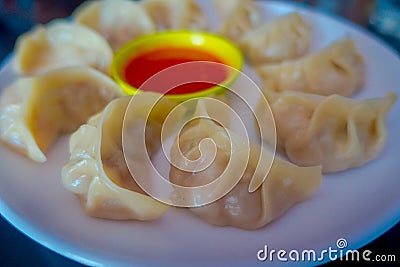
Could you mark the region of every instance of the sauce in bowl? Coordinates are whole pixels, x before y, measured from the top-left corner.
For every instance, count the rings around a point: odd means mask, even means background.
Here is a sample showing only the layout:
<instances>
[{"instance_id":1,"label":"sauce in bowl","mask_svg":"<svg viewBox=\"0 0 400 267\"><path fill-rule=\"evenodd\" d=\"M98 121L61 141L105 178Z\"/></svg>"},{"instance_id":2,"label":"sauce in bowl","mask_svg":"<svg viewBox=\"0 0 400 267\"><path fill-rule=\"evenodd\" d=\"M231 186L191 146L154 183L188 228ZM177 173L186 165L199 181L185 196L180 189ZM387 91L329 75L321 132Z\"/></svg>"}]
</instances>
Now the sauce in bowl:
<instances>
[{"instance_id":1,"label":"sauce in bowl","mask_svg":"<svg viewBox=\"0 0 400 267\"><path fill-rule=\"evenodd\" d=\"M130 60L125 69L125 79L130 85L136 88L140 88L142 84L154 75L170 67L178 65L183 63L203 61L209 62L224 63L215 56L200 50L185 48L179 48L179 49L171 47L172 48L162 48L138 56ZM215 64L197 64L197 68L186 68L184 71L181 69L175 73L168 73L171 75L190 75L193 82L180 85L173 88L172 89L167 86L163 86L163 84L167 85L168 83L159 82L159 86L153 88L154 91L167 95L192 93L202 91L210 88L221 83L228 78L228 72L223 66ZM209 82L199 82L203 80L208 81Z\"/></svg>"},{"instance_id":2,"label":"sauce in bowl","mask_svg":"<svg viewBox=\"0 0 400 267\"><path fill-rule=\"evenodd\" d=\"M238 47L224 37L210 33L190 31L168 31L140 37L127 44L116 53L111 68L111 75L128 95L136 94L145 91L152 91L164 94L171 99L182 101L196 97L201 97L223 93L236 79L243 64L243 55Z\"/></svg>"}]
</instances>

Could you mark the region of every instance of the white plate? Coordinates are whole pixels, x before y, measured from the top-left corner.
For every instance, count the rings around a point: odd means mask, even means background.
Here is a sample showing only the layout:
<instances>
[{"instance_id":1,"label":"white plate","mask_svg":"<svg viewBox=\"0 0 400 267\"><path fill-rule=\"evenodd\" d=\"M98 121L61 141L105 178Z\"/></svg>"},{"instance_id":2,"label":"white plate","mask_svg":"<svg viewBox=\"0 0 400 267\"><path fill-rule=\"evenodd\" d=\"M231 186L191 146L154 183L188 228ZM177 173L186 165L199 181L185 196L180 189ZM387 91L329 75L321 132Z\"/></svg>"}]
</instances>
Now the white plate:
<instances>
[{"instance_id":1,"label":"white plate","mask_svg":"<svg viewBox=\"0 0 400 267\"><path fill-rule=\"evenodd\" d=\"M0 213L16 227L35 240L47 247L65 256L89 265L104 265L108 266L142 264L149 266L184 265L252 265L257 263L257 251L267 245L271 249L312 249L321 250L329 247L336 248L336 239L345 237L350 248L358 248L380 235L400 220L400 195L398 191L400 184L398 165L400 146L400 125L394 114L400 114L400 106L397 102L387 117L388 133L388 144L378 159L360 168L332 175L325 175L320 190L310 199L294 207L277 221L258 231L247 231L226 227L222 228L208 225L184 210L172 209L162 218L153 222L119 222L94 219L85 215L81 209L78 200L63 188L60 177L61 167L67 162L68 156L67 150L68 138L64 137L52 148L48 156L48 162L44 164L36 164L0 146ZM314 27L313 45L312 50L317 50L346 35L350 35L355 41L360 51L365 57L368 68L367 83L364 90L357 94L355 98L380 97L390 90L400 93L400 61L396 54L363 31L346 22L292 5L276 2L260 2L268 19L293 11L299 11ZM14 77L8 62L0 72L0 84L3 89ZM267 263L271 266L279 262Z\"/></svg>"}]
</instances>

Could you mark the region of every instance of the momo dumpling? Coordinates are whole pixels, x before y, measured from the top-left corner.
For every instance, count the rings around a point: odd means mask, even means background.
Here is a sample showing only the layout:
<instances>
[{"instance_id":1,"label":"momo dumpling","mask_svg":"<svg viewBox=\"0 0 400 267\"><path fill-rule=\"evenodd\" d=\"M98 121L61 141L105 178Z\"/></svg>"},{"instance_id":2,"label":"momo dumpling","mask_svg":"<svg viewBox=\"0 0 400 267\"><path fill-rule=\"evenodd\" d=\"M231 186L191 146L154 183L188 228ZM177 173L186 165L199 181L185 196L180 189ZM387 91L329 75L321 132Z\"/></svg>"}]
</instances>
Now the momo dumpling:
<instances>
[{"instance_id":1,"label":"momo dumpling","mask_svg":"<svg viewBox=\"0 0 400 267\"><path fill-rule=\"evenodd\" d=\"M384 98L379 98L363 100L356 100L337 95L332 95L327 97L297 92L283 92L278 94L271 92L267 95L274 116L277 132L278 148L294 163L301 166L321 165L325 173L345 170L363 165L377 157L382 150L387 139L387 130L385 124L385 117L396 100L396 95L390 93Z\"/></svg>"},{"instance_id":2,"label":"momo dumpling","mask_svg":"<svg viewBox=\"0 0 400 267\"><path fill-rule=\"evenodd\" d=\"M113 57L113 51L105 39L96 32L82 25L62 21L58 20L46 25L37 26L31 31L19 37L16 44L14 65L17 72L22 75L33 75L43 73L58 68L74 66L89 66L102 72L108 74Z\"/></svg>"},{"instance_id":3,"label":"momo dumpling","mask_svg":"<svg viewBox=\"0 0 400 267\"><path fill-rule=\"evenodd\" d=\"M205 16L201 7L193 0L145 0L141 2L153 20L156 26L159 30L174 29L186 29L199 30L208 28L208 22Z\"/></svg>"},{"instance_id":4,"label":"momo dumpling","mask_svg":"<svg viewBox=\"0 0 400 267\"><path fill-rule=\"evenodd\" d=\"M131 173L127 163L139 165L143 169L147 168L142 163L147 155L151 156L157 151L161 133L161 127L165 118L176 105L174 101L164 98L158 103L154 113L148 118L146 126L146 145L148 149L148 154L142 153L134 153L136 157L130 157L130 145L133 151L142 140L140 129L146 122L146 114L161 95L153 93L144 93L133 97L134 103L131 97L125 97L114 100L99 114L91 118L88 123L82 126L70 138L70 161L63 167L62 174L63 183L67 190L77 195L85 212L90 216L107 219L120 220L153 220L162 216L168 210L168 205L162 203L147 195L136 182ZM124 146L125 140L122 135L129 135L128 145Z\"/></svg>"},{"instance_id":5,"label":"momo dumpling","mask_svg":"<svg viewBox=\"0 0 400 267\"><path fill-rule=\"evenodd\" d=\"M259 26L262 22L263 18L260 7L258 7L255 1L251 0L212 0L213 6L216 12L219 21L217 28L217 32L224 35L234 41L239 42L240 38L247 32Z\"/></svg>"},{"instance_id":6,"label":"momo dumpling","mask_svg":"<svg viewBox=\"0 0 400 267\"><path fill-rule=\"evenodd\" d=\"M170 181L178 185L194 189L187 193L176 197L179 199L192 198L195 205L190 210L202 219L211 224L222 226L231 226L246 229L257 229L262 227L281 216L290 208L296 204L310 197L319 187L322 176L320 167L299 167L277 157L266 149L250 142L247 138L222 127L211 120L198 120L184 128L171 149L171 157L173 165L170 171ZM212 139L217 149L215 158L209 166L198 171L188 171L187 167L195 160L201 164L209 159L206 158L207 150L200 153L202 141ZM211 183L215 183L205 191L197 190ZM205 109L200 100L198 109L202 114ZM259 187L250 189L255 180ZM219 198L221 190L227 191L225 195ZM209 200L204 206L204 199ZM181 153L186 157L181 157Z\"/></svg>"},{"instance_id":7,"label":"momo dumpling","mask_svg":"<svg viewBox=\"0 0 400 267\"><path fill-rule=\"evenodd\" d=\"M312 30L309 24L297 13L293 13L279 17L277 19L267 22L248 32L240 39L240 46L251 64L275 63L290 59L294 59L299 57L305 55L309 48L311 40L311 36Z\"/></svg>"},{"instance_id":8,"label":"momo dumpling","mask_svg":"<svg viewBox=\"0 0 400 267\"><path fill-rule=\"evenodd\" d=\"M86 2L79 7L73 14L75 21L92 29L99 33L106 39L113 49L115 51L122 47L122 46L135 38L145 34L151 33L155 31L155 25L143 7L138 3L128 0L99 0Z\"/></svg>"},{"instance_id":9,"label":"momo dumpling","mask_svg":"<svg viewBox=\"0 0 400 267\"><path fill-rule=\"evenodd\" d=\"M86 67L68 67L55 70L36 76L20 78L7 88L0 97L0 130L2 142L15 150L37 162L46 162L45 153L58 136L73 131L91 116L103 109L105 105L113 99L123 95L122 91L118 85L107 76L93 69Z\"/></svg>"},{"instance_id":10,"label":"momo dumpling","mask_svg":"<svg viewBox=\"0 0 400 267\"><path fill-rule=\"evenodd\" d=\"M362 88L365 82L366 70L366 65L364 60L357 50L353 41L349 38L344 39L336 42L323 50L296 60L290 60L275 64L268 64L262 65L256 69L263 82L263 86L270 90L278 92L283 91L297 91L322 95L326 95L337 94L345 96L349 96Z\"/></svg>"},{"instance_id":11,"label":"momo dumpling","mask_svg":"<svg viewBox=\"0 0 400 267\"><path fill-rule=\"evenodd\" d=\"M253 230L261 228L282 216L292 207L301 202L311 197L318 189L321 183L322 177L320 166L312 167L299 167L287 161L276 157L266 179L262 184L255 192L249 193L247 190L249 182L248 177L244 176L236 186L226 195L217 201L201 207L191 208L191 211L203 220L211 224L221 226L231 226L244 229ZM249 173L255 172L251 166L245 171Z\"/></svg>"}]
</instances>

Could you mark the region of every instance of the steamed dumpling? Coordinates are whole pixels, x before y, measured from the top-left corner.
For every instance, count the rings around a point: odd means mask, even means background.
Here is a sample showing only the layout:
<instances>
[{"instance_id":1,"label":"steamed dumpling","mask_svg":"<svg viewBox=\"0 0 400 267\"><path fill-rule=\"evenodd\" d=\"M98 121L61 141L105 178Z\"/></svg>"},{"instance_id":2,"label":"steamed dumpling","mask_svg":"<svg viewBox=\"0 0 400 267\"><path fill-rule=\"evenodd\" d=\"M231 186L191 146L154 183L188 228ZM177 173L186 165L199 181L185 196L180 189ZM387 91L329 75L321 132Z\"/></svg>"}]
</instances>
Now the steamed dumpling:
<instances>
[{"instance_id":1,"label":"steamed dumpling","mask_svg":"<svg viewBox=\"0 0 400 267\"><path fill-rule=\"evenodd\" d=\"M191 209L191 211L203 220L211 224L222 226L231 226L239 228L252 230L260 228L266 225L282 216L291 208L297 204L304 201L312 196L318 189L321 183L322 176L320 167L299 167L287 161L276 157L266 179L262 184L255 192L251 193L247 191L249 180L247 175L243 176L239 183L226 195L222 198L205 206ZM250 173L254 173L254 166L249 166L246 172ZM201 176L193 178L201 179Z\"/></svg>"},{"instance_id":2,"label":"steamed dumpling","mask_svg":"<svg viewBox=\"0 0 400 267\"><path fill-rule=\"evenodd\" d=\"M153 20L159 30L172 29L186 29L199 30L208 28L208 22L205 16L201 7L193 0L145 0L141 2Z\"/></svg>"},{"instance_id":3,"label":"steamed dumpling","mask_svg":"<svg viewBox=\"0 0 400 267\"><path fill-rule=\"evenodd\" d=\"M390 93L384 98L379 98L364 100L355 100L336 95L326 97L296 92L283 92L278 94L272 93L267 94L276 123L278 146L294 164L302 166L322 165L324 172L336 172L363 165L377 157L383 149L387 139L387 130L385 124L385 117L396 100L396 95Z\"/></svg>"},{"instance_id":4,"label":"steamed dumpling","mask_svg":"<svg viewBox=\"0 0 400 267\"><path fill-rule=\"evenodd\" d=\"M348 38L343 39L343 40L336 42L323 50L299 59L290 61L285 61L279 64L268 64L262 65L256 69L264 83L264 87L277 92L290 90L323 95L339 94L345 96L350 96L358 90L362 88L365 82L366 66L363 57L359 54L353 41Z\"/></svg>"},{"instance_id":5,"label":"steamed dumpling","mask_svg":"<svg viewBox=\"0 0 400 267\"><path fill-rule=\"evenodd\" d=\"M111 48L103 37L94 31L82 25L66 22L59 20L46 25L37 26L31 31L19 37L16 44L15 57L15 68L18 73L24 75L33 75L43 73L57 68L75 66L89 66L98 70L104 73L109 73L109 68L113 58L113 53Z\"/></svg>"},{"instance_id":6,"label":"steamed dumpling","mask_svg":"<svg viewBox=\"0 0 400 267\"><path fill-rule=\"evenodd\" d=\"M85 67L72 67L55 70L36 76L20 78L4 91L0 100L0 125L1 141L13 149L37 162L42 162L46 161L45 153L59 135L73 131L91 116L100 111L109 101L123 94L121 88L107 76L95 70Z\"/></svg>"},{"instance_id":7,"label":"steamed dumpling","mask_svg":"<svg viewBox=\"0 0 400 267\"><path fill-rule=\"evenodd\" d=\"M140 129L146 122L146 115L160 95L147 92L134 96L135 100L134 104L130 103L132 97L127 97L116 99L107 106L102 113L95 116L86 124L82 126L70 138L70 161L63 167L62 178L64 186L79 197L82 206L87 214L94 217L117 220L153 220L162 216L168 210L168 205L162 203L147 195L136 182L133 178L127 166L127 161L134 165L138 163L143 170L147 167L141 162L147 157L146 153L136 153L135 157L131 157L130 142L123 149L123 143L126 144L123 134L129 136L128 140L138 144L142 141ZM146 144L150 158L157 151L161 133L161 127L166 117L176 104L173 100L162 98L157 107L156 112L148 118L146 128ZM136 146L131 147L134 151Z\"/></svg>"},{"instance_id":8,"label":"steamed dumpling","mask_svg":"<svg viewBox=\"0 0 400 267\"><path fill-rule=\"evenodd\" d=\"M239 42L240 38L247 32L255 28L261 24L263 19L262 15L261 10L253 0L212 0L213 5L216 12L219 20L217 28L217 32L224 35L234 41Z\"/></svg>"},{"instance_id":9,"label":"steamed dumpling","mask_svg":"<svg viewBox=\"0 0 400 267\"><path fill-rule=\"evenodd\" d=\"M148 14L141 5L129 0L99 0L86 2L75 11L73 15L76 21L77 22L91 28L101 34L110 44L114 51L117 50L125 44L137 37L146 34L151 33L155 31L155 26Z\"/></svg>"},{"instance_id":10,"label":"steamed dumpling","mask_svg":"<svg viewBox=\"0 0 400 267\"><path fill-rule=\"evenodd\" d=\"M232 226L245 229L256 229L262 227L281 216L290 208L296 204L310 197L318 188L321 182L321 167L299 167L277 157L273 158L273 154L255 144L248 144L248 139L220 126L211 120L200 120L187 126L176 140L171 151L171 158L175 166L171 166L170 181L181 186L192 187L200 187L212 182L219 181L209 191L200 193L194 189L192 193L179 197L193 198L193 202L200 202L205 198L218 196L220 190L228 189L228 193L210 204L202 206L196 206L190 209L195 214L209 223L221 226ZM182 170L194 159L201 163L205 160L206 153L199 153L200 142L212 138L217 148L215 159L209 167L198 172ZM260 185L254 192L249 193L251 185L255 181ZM231 191L230 183L235 183L235 179L239 179ZM203 109L201 100L197 109ZM220 177L225 177L229 181L224 181ZM182 159L180 152L186 157ZM268 174L270 165L271 169Z\"/></svg>"},{"instance_id":11,"label":"steamed dumpling","mask_svg":"<svg viewBox=\"0 0 400 267\"><path fill-rule=\"evenodd\" d=\"M293 13L278 18L270 22L267 22L260 26L246 33L240 40L240 45L248 60L253 64L280 62L284 60L293 59L305 55L309 48L311 39L311 33L312 31L310 26L298 13Z\"/></svg>"}]
</instances>

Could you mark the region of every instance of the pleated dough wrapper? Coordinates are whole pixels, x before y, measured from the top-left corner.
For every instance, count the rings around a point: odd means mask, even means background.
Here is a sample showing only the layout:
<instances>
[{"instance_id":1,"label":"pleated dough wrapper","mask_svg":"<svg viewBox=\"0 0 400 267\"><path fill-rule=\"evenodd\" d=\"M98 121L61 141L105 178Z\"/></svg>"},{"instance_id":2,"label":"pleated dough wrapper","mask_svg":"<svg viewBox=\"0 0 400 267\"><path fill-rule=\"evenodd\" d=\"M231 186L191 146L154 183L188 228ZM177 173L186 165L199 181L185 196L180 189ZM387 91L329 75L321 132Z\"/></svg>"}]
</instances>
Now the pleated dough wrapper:
<instances>
[{"instance_id":1,"label":"pleated dough wrapper","mask_svg":"<svg viewBox=\"0 0 400 267\"><path fill-rule=\"evenodd\" d=\"M15 52L15 61L14 65L17 72L22 75L33 75L43 73L58 68L74 66L89 66L102 72L108 74L113 57L113 53L111 48L103 37L96 32L85 26L60 20L56 20L46 25L41 25L37 26L32 30L20 36L17 41Z\"/></svg>"},{"instance_id":2,"label":"pleated dough wrapper","mask_svg":"<svg viewBox=\"0 0 400 267\"><path fill-rule=\"evenodd\" d=\"M290 61L286 61L279 64L268 64L262 65L256 69L264 84L263 86L270 90L278 92L291 90L322 95L338 94L344 96L350 96L363 87L365 82L366 66L363 57L359 53L353 41L349 38L344 39L336 42L323 50L299 59Z\"/></svg>"},{"instance_id":3,"label":"pleated dough wrapper","mask_svg":"<svg viewBox=\"0 0 400 267\"><path fill-rule=\"evenodd\" d=\"M181 133L180 138L176 140L171 151L171 159L175 166L171 166L170 179L173 183L186 187L203 186L213 181L223 173L228 165L228 161L232 162L233 172L227 171L228 179L237 179L233 176L241 175L237 184L223 197L204 206L191 208L192 212L208 223L221 226L231 226L246 229L258 229L283 215L288 209L310 197L319 187L322 176L320 167L299 167L277 157L272 161L273 154L255 144L245 145L248 139L238 135L228 129L224 129L212 121L199 120L201 121L191 124ZM189 161L199 158L202 163L207 151L199 152L199 143L208 138L214 139L217 149L215 160L209 167L199 172L184 171L180 168L188 166ZM199 195L194 192L180 197L192 197L196 202L201 201L204 195ZM227 185L221 182L216 184L207 196L218 193L219 188ZM249 193L252 183L261 185L254 192ZM244 172L237 171L238 164L246 164ZM182 160L179 155L179 146L181 151L187 158ZM268 162L273 164L268 174ZM199 100L199 108L204 111Z\"/></svg>"},{"instance_id":4,"label":"pleated dough wrapper","mask_svg":"<svg viewBox=\"0 0 400 267\"><path fill-rule=\"evenodd\" d=\"M0 100L0 125L1 141L13 149L37 162L46 162L45 154L51 145L59 135L73 131L90 117L103 109L108 102L115 98L123 95L122 91L118 85L107 76L93 69L86 67L70 67L51 71L37 76L20 78L4 91Z\"/></svg>"},{"instance_id":5,"label":"pleated dough wrapper","mask_svg":"<svg viewBox=\"0 0 400 267\"><path fill-rule=\"evenodd\" d=\"M124 45L137 37L154 32L155 30L155 25L148 14L140 4L129 0L98 0L96 1L90 1L86 2L76 9L73 14L75 21L88 27L96 31L104 37L115 51L122 47Z\"/></svg>"},{"instance_id":6,"label":"pleated dough wrapper","mask_svg":"<svg viewBox=\"0 0 400 267\"><path fill-rule=\"evenodd\" d=\"M141 2L148 13L153 20L158 30L175 29L180 29L203 30L208 28L208 21L206 18L200 5L193 0L144 0Z\"/></svg>"},{"instance_id":7,"label":"pleated dough wrapper","mask_svg":"<svg viewBox=\"0 0 400 267\"><path fill-rule=\"evenodd\" d=\"M63 184L68 190L77 195L85 212L90 216L107 219L120 220L153 220L162 216L167 211L168 206L154 199L143 192L131 175L125 160L134 160L140 163L147 155L141 154L134 158L124 157L122 141L123 124L125 128L124 134L130 134L128 141L141 142L136 137L141 136L138 131L146 119L145 115L159 95L154 93L145 93L135 96L136 106L128 110L130 117L125 120L124 116L129 104L130 97L119 98L110 103L101 114L96 115L86 124L82 126L70 138L70 161L63 167L62 174ZM157 150L157 139L160 140L162 122L176 104L164 97L159 104L156 114L148 118L146 132L149 137L146 141L150 158ZM128 146L133 144L128 142Z\"/></svg>"},{"instance_id":8,"label":"pleated dough wrapper","mask_svg":"<svg viewBox=\"0 0 400 267\"><path fill-rule=\"evenodd\" d=\"M229 38L239 44L240 38L247 32L257 27L262 23L263 17L261 12L261 8L257 6L256 2L252 0L212 0L213 6L217 14L219 20L216 31L221 34Z\"/></svg>"},{"instance_id":9,"label":"pleated dough wrapper","mask_svg":"<svg viewBox=\"0 0 400 267\"><path fill-rule=\"evenodd\" d=\"M244 35L240 40L240 45L247 58L251 63L256 65L264 63L277 63L286 60L297 58L306 54L310 46L312 30L309 24L297 13L292 13L287 15L279 17L271 22L266 22L258 27L244 34Z\"/></svg>"},{"instance_id":10,"label":"pleated dough wrapper","mask_svg":"<svg viewBox=\"0 0 400 267\"><path fill-rule=\"evenodd\" d=\"M385 123L385 118L391 107L397 99L396 95L391 93L384 98L379 98L364 100L356 100L336 95L326 97L296 92L283 92L279 94L267 93L276 124L278 146L293 163L303 166L322 165L324 173L341 171L351 168L361 166L374 159L380 154L387 140L387 131Z\"/></svg>"}]
</instances>

